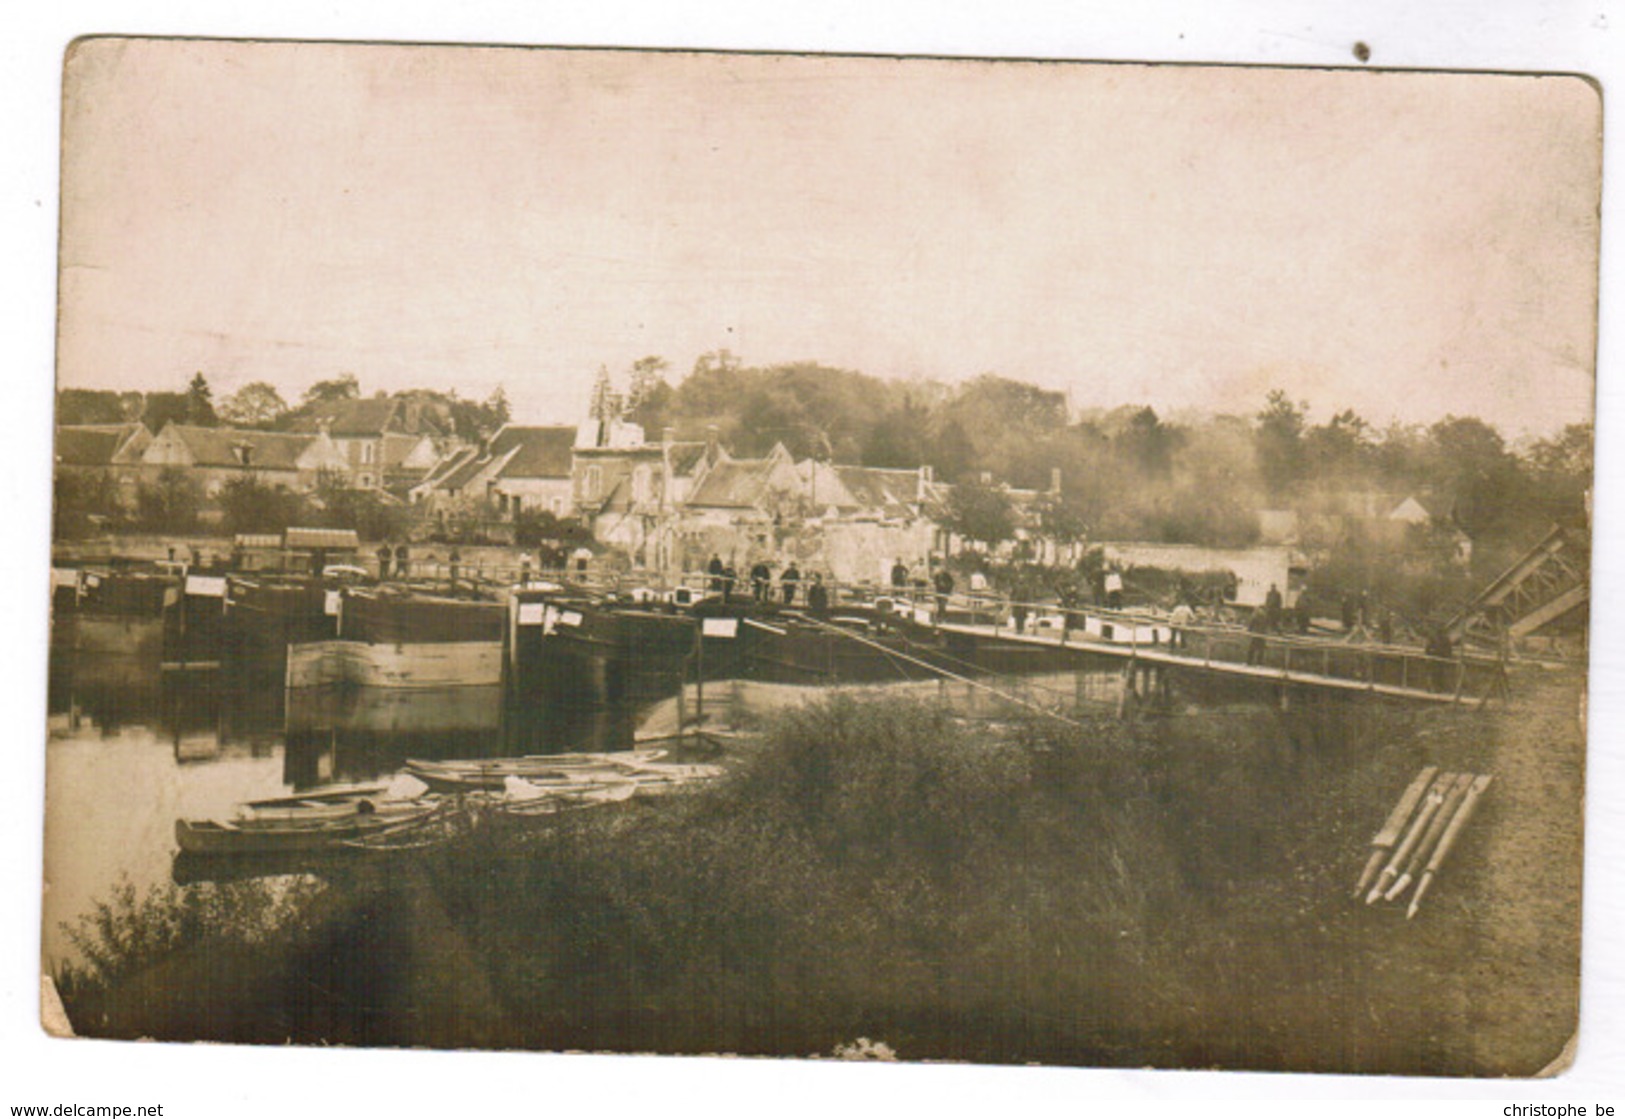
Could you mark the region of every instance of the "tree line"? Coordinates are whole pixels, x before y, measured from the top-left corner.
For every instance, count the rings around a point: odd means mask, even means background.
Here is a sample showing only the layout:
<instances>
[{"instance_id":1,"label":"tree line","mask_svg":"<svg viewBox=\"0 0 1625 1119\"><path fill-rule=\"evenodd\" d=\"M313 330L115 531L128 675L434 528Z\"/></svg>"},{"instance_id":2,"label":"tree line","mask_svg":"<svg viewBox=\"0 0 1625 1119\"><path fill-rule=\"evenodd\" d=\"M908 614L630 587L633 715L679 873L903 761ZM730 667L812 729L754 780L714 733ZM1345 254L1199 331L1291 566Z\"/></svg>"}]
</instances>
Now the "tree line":
<instances>
[{"instance_id":1,"label":"tree line","mask_svg":"<svg viewBox=\"0 0 1625 1119\"><path fill-rule=\"evenodd\" d=\"M949 515L991 528L968 535L998 536L1010 519L993 494L1004 484L1043 492L1035 507L1046 531L1060 539L1116 539L1235 547L1260 539L1260 509L1297 513L1308 545L1335 546L1339 541L1314 538L1316 523L1335 523L1353 510L1380 517L1384 503L1418 495L1436 516L1496 555L1526 543L1554 522L1582 517L1592 466L1593 425L1576 423L1547 438L1512 444L1490 424L1471 416L1447 416L1431 424L1394 424L1380 428L1348 409L1317 420L1309 404L1276 390L1238 414L1169 417L1143 405L1073 412L1064 393L990 372L956 387L933 381L893 381L812 361L752 367L725 349L700 356L686 376L671 378L670 362L652 354L624 371L625 391L616 392L609 371L601 369L592 394L592 415L617 415L642 425L651 440L670 427L682 439L703 439L712 428L737 457L760 456L781 442L798 458L907 470L928 465L940 480L960 485ZM59 423L107 423L141 419L155 433L169 420L281 430L337 401L361 398L354 374L317 381L292 406L267 382L255 382L216 402L203 373L196 374L184 392L119 393L66 388L59 395ZM488 436L510 418L506 396L500 387L483 402L464 400L453 391L411 390L395 395L418 401L448 435L471 441Z\"/></svg>"},{"instance_id":2,"label":"tree line","mask_svg":"<svg viewBox=\"0 0 1625 1119\"><path fill-rule=\"evenodd\" d=\"M1368 506L1367 515L1380 516L1384 500L1423 495L1440 517L1480 542L1518 544L1558 521L1581 517L1592 471L1592 424L1575 424L1550 437L1513 446L1493 426L1475 417L1450 415L1431 424L1374 425L1349 409L1314 422L1310 405L1276 389L1240 414L1170 418L1145 405L1071 412L1065 394L990 372L959 386L888 380L812 362L752 367L725 350L703 355L675 386L666 380L667 362L645 357L629 369L624 413L653 436L668 426L685 438L700 438L712 426L738 456L761 455L780 441L796 456L878 467L932 467L937 478L969 487L966 505L984 499L973 491L987 480L1047 492L1040 511L1055 535L1241 547L1259 539L1259 510L1292 510L1308 521Z\"/></svg>"},{"instance_id":3,"label":"tree line","mask_svg":"<svg viewBox=\"0 0 1625 1119\"><path fill-rule=\"evenodd\" d=\"M253 430L284 431L342 401L362 399L360 381L352 372L313 382L291 406L276 386L266 381L252 382L216 401L204 372L194 374L185 391L120 392L107 390L64 389L58 394L57 423L65 425L141 422L155 434L170 422L205 427L226 426ZM377 397L393 396L417 404L444 434L473 443L492 434L511 418L511 407L500 384L483 402L463 398L454 390L413 389L393 394L378 391Z\"/></svg>"}]
</instances>

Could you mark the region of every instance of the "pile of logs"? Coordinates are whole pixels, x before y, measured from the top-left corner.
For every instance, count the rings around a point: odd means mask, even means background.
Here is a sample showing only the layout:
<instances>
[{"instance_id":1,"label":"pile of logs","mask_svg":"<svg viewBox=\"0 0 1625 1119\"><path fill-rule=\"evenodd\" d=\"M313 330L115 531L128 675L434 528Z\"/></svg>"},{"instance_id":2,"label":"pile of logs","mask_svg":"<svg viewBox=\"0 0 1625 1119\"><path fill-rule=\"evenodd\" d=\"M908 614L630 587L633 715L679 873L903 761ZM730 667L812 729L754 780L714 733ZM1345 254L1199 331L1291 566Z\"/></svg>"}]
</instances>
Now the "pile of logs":
<instances>
[{"instance_id":1,"label":"pile of logs","mask_svg":"<svg viewBox=\"0 0 1625 1119\"><path fill-rule=\"evenodd\" d=\"M1424 897L1492 781L1492 776L1440 771L1429 765L1417 774L1371 842L1372 850L1355 891L1355 898L1364 897L1367 904L1398 901L1412 884L1416 886L1407 910L1407 920L1415 916Z\"/></svg>"}]
</instances>

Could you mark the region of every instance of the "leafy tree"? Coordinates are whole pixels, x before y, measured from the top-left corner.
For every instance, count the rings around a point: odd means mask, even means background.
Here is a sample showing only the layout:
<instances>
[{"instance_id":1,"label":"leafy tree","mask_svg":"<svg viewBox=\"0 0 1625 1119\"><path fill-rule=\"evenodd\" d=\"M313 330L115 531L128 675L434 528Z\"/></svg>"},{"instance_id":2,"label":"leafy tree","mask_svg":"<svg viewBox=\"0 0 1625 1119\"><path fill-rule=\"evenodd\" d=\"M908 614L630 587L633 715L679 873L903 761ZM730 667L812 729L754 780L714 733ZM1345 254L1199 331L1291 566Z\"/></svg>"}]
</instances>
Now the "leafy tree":
<instances>
[{"instance_id":1,"label":"leafy tree","mask_svg":"<svg viewBox=\"0 0 1625 1119\"><path fill-rule=\"evenodd\" d=\"M140 415L140 394L120 393L107 390L63 389L58 393L56 422L62 425L111 424L128 422Z\"/></svg>"},{"instance_id":2,"label":"leafy tree","mask_svg":"<svg viewBox=\"0 0 1625 1119\"><path fill-rule=\"evenodd\" d=\"M1593 483L1594 429L1591 423L1568 425L1556 436L1538 441L1531 446L1526 455L1525 471L1530 476L1541 506L1550 519L1567 519L1579 517L1585 509L1585 495Z\"/></svg>"},{"instance_id":3,"label":"leafy tree","mask_svg":"<svg viewBox=\"0 0 1625 1119\"><path fill-rule=\"evenodd\" d=\"M677 391L661 379L648 389L639 402L629 408L626 414L627 421L640 425L650 440L658 438L662 430L671 424Z\"/></svg>"},{"instance_id":4,"label":"leafy tree","mask_svg":"<svg viewBox=\"0 0 1625 1119\"><path fill-rule=\"evenodd\" d=\"M1309 428L1304 435L1303 446L1306 474L1324 485L1346 487L1363 483L1369 476L1373 463L1371 426L1351 409L1336 414L1326 424Z\"/></svg>"},{"instance_id":5,"label":"leafy tree","mask_svg":"<svg viewBox=\"0 0 1625 1119\"><path fill-rule=\"evenodd\" d=\"M569 553L575 548L591 542L591 533L580 523L572 519L562 519L546 509L523 509L513 523L516 546L537 551L540 567L562 567Z\"/></svg>"},{"instance_id":6,"label":"leafy tree","mask_svg":"<svg viewBox=\"0 0 1625 1119\"><path fill-rule=\"evenodd\" d=\"M1168 474L1178 437L1176 431L1162 423L1153 408L1143 407L1134 411L1121 431L1113 441L1116 449L1123 459L1141 473L1148 476L1160 476Z\"/></svg>"},{"instance_id":7,"label":"leafy tree","mask_svg":"<svg viewBox=\"0 0 1625 1119\"><path fill-rule=\"evenodd\" d=\"M937 429L936 436L928 449L927 460L941 479L952 482L966 477L976 466L978 462L976 445L957 418L949 417Z\"/></svg>"},{"instance_id":8,"label":"leafy tree","mask_svg":"<svg viewBox=\"0 0 1625 1119\"><path fill-rule=\"evenodd\" d=\"M505 395L495 392L483 403L460 399L454 391L439 395L445 404L445 408L452 430L459 438L472 442L477 442L491 436L506 422L509 411Z\"/></svg>"},{"instance_id":9,"label":"leafy tree","mask_svg":"<svg viewBox=\"0 0 1625 1119\"><path fill-rule=\"evenodd\" d=\"M971 381L947 407L948 414L960 419L1013 431L1032 432L1057 429L1065 426L1068 420L1065 394L993 374L984 374Z\"/></svg>"},{"instance_id":10,"label":"leafy tree","mask_svg":"<svg viewBox=\"0 0 1625 1119\"><path fill-rule=\"evenodd\" d=\"M1306 422L1307 402L1293 403L1284 391L1276 389L1268 393L1266 406L1257 414L1256 451L1260 472L1271 496L1277 499L1287 496L1297 485L1303 474L1303 434Z\"/></svg>"},{"instance_id":11,"label":"leafy tree","mask_svg":"<svg viewBox=\"0 0 1625 1119\"><path fill-rule=\"evenodd\" d=\"M706 376L717 373L725 374L735 372L742 368L741 360L728 349L724 348L700 355L696 360L690 376Z\"/></svg>"},{"instance_id":12,"label":"leafy tree","mask_svg":"<svg viewBox=\"0 0 1625 1119\"><path fill-rule=\"evenodd\" d=\"M657 355L650 355L635 361L630 370L628 395L627 400L628 407L634 409L642 405L659 386L665 385L664 373L669 369L669 362Z\"/></svg>"},{"instance_id":13,"label":"leafy tree","mask_svg":"<svg viewBox=\"0 0 1625 1119\"><path fill-rule=\"evenodd\" d=\"M1449 416L1431 426L1428 433L1432 446L1431 476L1440 491L1453 498L1453 518L1469 536L1505 536L1514 531L1514 523L1526 516L1529 495L1516 459L1507 451L1503 437L1491 426L1478 418Z\"/></svg>"},{"instance_id":14,"label":"leafy tree","mask_svg":"<svg viewBox=\"0 0 1625 1119\"><path fill-rule=\"evenodd\" d=\"M231 479L222 485L217 497L223 516L223 529L229 533L280 533L289 527L306 523L307 515L302 497L283 487L268 485L256 477L247 475Z\"/></svg>"},{"instance_id":15,"label":"leafy tree","mask_svg":"<svg viewBox=\"0 0 1625 1119\"><path fill-rule=\"evenodd\" d=\"M319 508L312 513L312 519L321 527L354 529L362 540L388 540L403 538L412 526L413 517L409 510L377 490L352 488L343 472L325 471L318 477L316 500Z\"/></svg>"},{"instance_id":16,"label":"leafy tree","mask_svg":"<svg viewBox=\"0 0 1625 1119\"><path fill-rule=\"evenodd\" d=\"M1089 520L1086 502L1082 495L1075 496L1063 489L1059 492L1047 492L1038 499L1035 508L1040 527L1045 536L1063 546L1076 543L1085 539L1089 531Z\"/></svg>"},{"instance_id":17,"label":"leafy tree","mask_svg":"<svg viewBox=\"0 0 1625 1119\"><path fill-rule=\"evenodd\" d=\"M1589 484L1594 470L1594 425L1588 422L1567 425L1558 435L1535 442L1529 450L1527 457L1533 469L1545 475L1558 475Z\"/></svg>"},{"instance_id":18,"label":"leafy tree","mask_svg":"<svg viewBox=\"0 0 1625 1119\"><path fill-rule=\"evenodd\" d=\"M171 422L185 424L189 423L190 402L188 394L171 392L152 392L146 394L142 406L141 420L155 435Z\"/></svg>"},{"instance_id":19,"label":"leafy tree","mask_svg":"<svg viewBox=\"0 0 1625 1119\"><path fill-rule=\"evenodd\" d=\"M980 482L964 482L955 486L950 493L942 523L945 528L962 537L993 547L1012 538L1016 527L1015 509L1007 493L1001 488Z\"/></svg>"},{"instance_id":20,"label":"leafy tree","mask_svg":"<svg viewBox=\"0 0 1625 1119\"><path fill-rule=\"evenodd\" d=\"M245 385L236 392L224 398L219 405L219 415L233 426L268 429L272 427L288 412L289 408L277 389L267 382L257 381Z\"/></svg>"},{"instance_id":21,"label":"leafy tree","mask_svg":"<svg viewBox=\"0 0 1625 1119\"><path fill-rule=\"evenodd\" d=\"M116 484L103 472L85 473L58 471L54 481L53 530L55 539L71 539L91 535L104 528L119 515Z\"/></svg>"},{"instance_id":22,"label":"leafy tree","mask_svg":"<svg viewBox=\"0 0 1625 1119\"><path fill-rule=\"evenodd\" d=\"M629 376L629 387L625 403L625 413L627 420L642 427L649 438L657 438L662 427L666 426L667 416L674 394L664 375L669 368L669 362L655 354L638 359L632 364Z\"/></svg>"},{"instance_id":23,"label":"leafy tree","mask_svg":"<svg viewBox=\"0 0 1625 1119\"><path fill-rule=\"evenodd\" d=\"M141 486L137 493L137 506L139 523L146 531L166 533L184 533L196 530L203 501L202 488L188 471L171 467L162 470L153 484Z\"/></svg>"},{"instance_id":24,"label":"leafy tree","mask_svg":"<svg viewBox=\"0 0 1625 1119\"><path fill-rule=\"evenodd\" d=\"M906 396L901 404L885 411L876 419L865 441L861 460L868 466L904 469L917 467L928 462L929 416L926 409L916 404L912 398Z\"/></svg>"},{"instance_id":25,"label":"leafy tree","mask_svg":"<svg viewBox=\"0 0 1625 1119\"><path fill-rule=\"evenodd\" d=\"M187 404L187 423L197 426L217 426L219 421L212 403L212 392L203 373L199 370L190 383L186 394Z\"/></svg>"},{"instance_id":26,"label":"leafy tree","mask_svg":"<svg viewBox=\"0 0 1625 1119\"><path fill-rule=\"evenodd\" d=\"M358 380L354 373L345 373L335 378L319 381L310 386L301 397L302 406L307 406L343 400L360 398L360 390Z\"/></svg>"}]
</instances>

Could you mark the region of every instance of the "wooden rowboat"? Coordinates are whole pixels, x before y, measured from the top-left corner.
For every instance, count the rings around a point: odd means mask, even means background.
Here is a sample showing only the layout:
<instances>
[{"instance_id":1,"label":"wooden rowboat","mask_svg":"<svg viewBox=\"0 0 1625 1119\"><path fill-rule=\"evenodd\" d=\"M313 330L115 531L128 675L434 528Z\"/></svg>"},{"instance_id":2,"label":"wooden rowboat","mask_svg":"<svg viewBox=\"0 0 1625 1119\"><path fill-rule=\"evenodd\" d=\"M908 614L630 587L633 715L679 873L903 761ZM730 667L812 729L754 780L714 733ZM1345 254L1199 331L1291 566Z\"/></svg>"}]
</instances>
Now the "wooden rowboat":
<instances>
[{"instance_id":1,"label":"wooden rowboat","mask_svg":"<svg viewBox=\"0 0 1625 1119\"><path fill-rule=\"evenodd\" d=\"M436 804L415 803L399 812L353 812L341 818L302 818L278 820L242 821L177 819L175 827L176 840L183 854L256 855L311 852L338 847L344 842L417 823L436 811Z\"/></svg>"},{"instance_id":2,"label":"wooden rowboat","mask_svg":"<svg viewBox=\"0 0 1625 1119\"><path fill-rule=\"evenodd\" d=\"M605 774L625 772L634 767L651 763L664 756L663 751L651 750L618 753L542 755L512 758L498 758L439 761L408 759L406 766L408 772L432 787L446 789L500 791L509 776L530 781L568 781L601 780Z\"/></svg>"}]
</instances>

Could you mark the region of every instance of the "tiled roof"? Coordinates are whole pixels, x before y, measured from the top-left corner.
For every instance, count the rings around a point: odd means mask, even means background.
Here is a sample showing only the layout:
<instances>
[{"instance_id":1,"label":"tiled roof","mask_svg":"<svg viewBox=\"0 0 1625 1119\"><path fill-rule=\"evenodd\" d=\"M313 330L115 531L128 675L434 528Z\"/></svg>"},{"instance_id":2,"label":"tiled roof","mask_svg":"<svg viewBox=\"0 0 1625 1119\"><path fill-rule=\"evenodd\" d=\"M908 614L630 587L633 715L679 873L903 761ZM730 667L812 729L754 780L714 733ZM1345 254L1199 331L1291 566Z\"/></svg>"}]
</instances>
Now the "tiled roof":
<instances>
[{"instance_id":1,"label":"tiled roof","mask_svg":"<svg viewBox=\"0 0 1625 1119\"><path fill-rule=\"evenodd\" d=\"M396 420L397 400L387 397L331 401L318 407L311 413L301 417L289 427L294 432L315 433L326 427L332 436L349 437L378 436L389 430L403 430Z\"/></svg>"},{"instance_id":2,"label":"tiled roof","mask_svg":"<svg viewBox=\"0 0 1625 1119\"><path fill-rule=\"evenodd\" d=\"M914 504L919 496L919 475L917 471L849 466L834 466L834 470L840 482L860 508L875 510L899 510Z\"/></svg>"},{"instance_id":3,"label":"tiled roof","mask_svg":"<svg viewBox=\"0 0 1625 1119\"><path fill-rule=\"evenodd\" d=\"M764 459L750 460L733 460L716 463L687 499L689 505L725 508L743 508L756 506L766 489L773 465L771 461Z\"/></svg>"},{"instance_id":4,"label":"tiled roof","mask_svg":"<svg viewBox=\"0 0 1625 1119\"><path fill-rule=\"evenodd\" d=\"M237 448L247 449L247 465L255 468L292 470L297 468L299 458L317 437L313 435L266 432L224 428L210 428L171 424L164 430L171 432L187 446L196 466L242 466L246 463Z\"/></svg>"},{"instance_id":5,"label":"tiled roof","mask_svg":"<svg viewBox=\"0 0 1625 1119\"><path fill-rule=\"evenodd\" d=\"M73 466L106 466L112 463L113 455L123 443L130 429L124 425L98 425L94 426L64 426L57 429L55 453L57 463Z\"/></svg>"},{"instance_id":6,"label":"tiled roof","mask_svg":"<svg viewBox=\"0 0 1625 1119\"><path fill-rule=\"evenodd\" d=\"M454 452L435 466L420 485L436 490L455 491L466 485L476 476L491 465L491 459L482 456L478 448L463 448Z\"/></svg>"},{"instance_id":7,"label":"tiled roof","mask_svg":"<svg viewBox=\"0 0 1625 1119\"><path fill-rule=\"evenodd\" d=\"M490 452L492 457L499 457L515 451L500 471L500 476L508 478L569 478L572 471L572 453L577 431L573 426L520 426L511 424L504 427L492 438Z\"/></svg>"},{"instance_id":8,"label":"tiled roof","mask_svg":"<svg viewBox=\"0 0 1625 1119\"><path fill-rule=\"evenodd\" d=\"M684 442L672 443L670 451L671 471L674 476L681 477L688 476L694 473L704 460L707 444L701 440L700 442Z\"/></svg>"}]
</instances>

